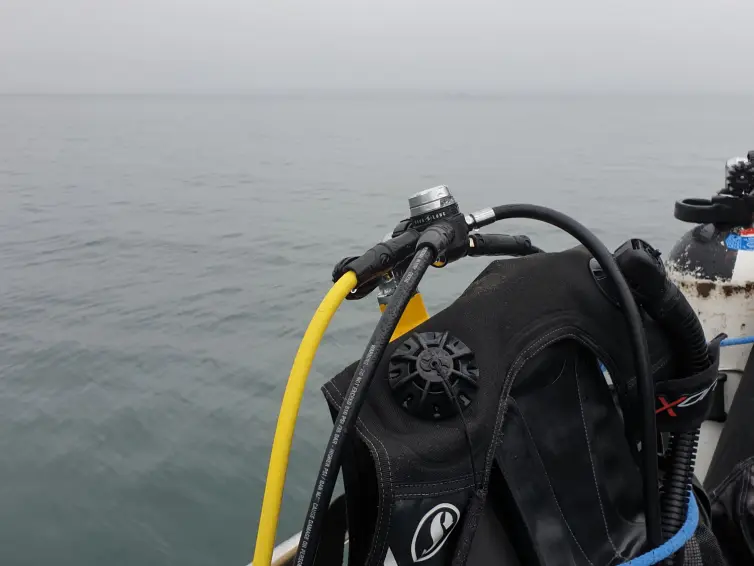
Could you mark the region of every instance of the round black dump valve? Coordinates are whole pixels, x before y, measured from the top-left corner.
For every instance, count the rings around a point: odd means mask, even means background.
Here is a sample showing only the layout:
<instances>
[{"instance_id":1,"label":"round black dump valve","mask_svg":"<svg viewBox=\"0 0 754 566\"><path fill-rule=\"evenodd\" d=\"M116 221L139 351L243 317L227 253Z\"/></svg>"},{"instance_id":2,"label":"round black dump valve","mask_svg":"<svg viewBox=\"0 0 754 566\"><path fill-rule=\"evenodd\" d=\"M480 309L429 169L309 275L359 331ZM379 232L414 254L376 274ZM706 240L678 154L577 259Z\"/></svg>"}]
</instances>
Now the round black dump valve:
<instances>
[{"instance_id":1,"label":"round black dump valve","mask_svg":"<svg viewBox=\"0 0 754 566\"><path fill-rule=\"evenodd\" d=\"M479 370L476 365L474 355L470 348L447 332L427 332L413 334L398 347L391 357L389 367L389 382L394 398L407 412L422 419L435 420L451 417L458 414L458 407L464 410L473 403L478 387Z\"/></svg>"}]
</instances>

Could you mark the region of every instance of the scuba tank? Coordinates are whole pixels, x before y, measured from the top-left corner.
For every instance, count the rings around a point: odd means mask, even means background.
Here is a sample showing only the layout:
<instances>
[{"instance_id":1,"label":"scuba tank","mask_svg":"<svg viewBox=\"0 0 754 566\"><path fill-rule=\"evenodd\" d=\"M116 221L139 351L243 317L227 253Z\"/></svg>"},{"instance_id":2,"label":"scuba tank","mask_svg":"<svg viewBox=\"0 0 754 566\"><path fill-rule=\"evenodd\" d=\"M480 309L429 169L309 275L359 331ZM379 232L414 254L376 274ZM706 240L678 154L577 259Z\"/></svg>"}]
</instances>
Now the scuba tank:
<instances>
[{"instance_id":1,"label":"scuba tank","mask_svg":"<svg viewBox=\"0 0 754 566\"><path fill-rule=\"evenodd\" d=\"M754 340L754 232L752 225L754 209L754 150L746 156L729 159L725 166L725 187L709 199L685 199L675 204L675 218L695 224L673 248L667 261L669 275L683 292L696 312L708 338L719 332L726 331L737 337L725 342L736 347L723 349L720 360L720 385L714 392L714 408L700 430L697 474L709 496L709 515L712 528L730 564L752 563L754 555L754 499L751 488L754 475L754 429L751 425L752 404L754 400L754 357L751 345Z\"/></svg>"},{"instance_id":2,"label":"scuba tank","mask_svg":"<svg viewBox=\"0 0 754 566\"><path fill-rule=\"evenodd\" d=\"M754 332L754 302L750 299L754 288L754 230L752 226L754 205L754 151L750 151L747 158L738 157L728 160L725 166L725 187L710 199L685 199L676 203L674 215L678 220L698 224L682 237L671 250L667 260L668 275L684 293L697 312L708 338L723 330L741 336ZM749 355L750 347L731 349L721 354L721 368L742 370Z\"/></svg>"},{"instance_id":3,"label":"scuba tank","mask_svg":"<svg viewBox=\"0 0 754 566\"><path fill-rule=\"evenodd\" d=\"M722 331L737 337L754 334L754 231L752 224L754 209L754 150L745 157L730 158L725 165L725 187L709 199L688 198L676 203L674 214L678 220L697 224L682 236L672 249L666 262L669 277L681 290L697 314L708 340ZM751 352L751 345L742 340L738 347L722 349L720 357L720 368L723 372L721 386L715 390L715 407L710 417L702 426L698 459L697 475L703 482L722 433L726 415L730 410L740 381ZM714 484L722 477L713 477Z\"/></svg>"}]
</instances>

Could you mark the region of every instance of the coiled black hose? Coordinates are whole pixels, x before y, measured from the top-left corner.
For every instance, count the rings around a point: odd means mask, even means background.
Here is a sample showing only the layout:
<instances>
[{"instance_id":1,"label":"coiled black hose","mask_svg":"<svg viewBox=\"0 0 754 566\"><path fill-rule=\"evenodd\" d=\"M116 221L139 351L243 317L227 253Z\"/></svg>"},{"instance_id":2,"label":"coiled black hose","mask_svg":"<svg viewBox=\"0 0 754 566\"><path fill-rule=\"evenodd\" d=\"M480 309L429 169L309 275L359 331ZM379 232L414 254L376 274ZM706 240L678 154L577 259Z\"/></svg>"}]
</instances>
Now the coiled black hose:
<instances>
[{"instance_id":1,"label":"coiled black hose","mask_svg":"<svg viewBox=\"0 0 754 566\"><path fill-rule=\"evenodd\" d=\"M670 436L668 466L662 485L661 498L661 511L663 535L664 540L669 540L684 524L687 513L700 432L698 428L694 431L675 433ZM665 294L673 297L670 308L663 309L662 325L675 330L677 335L671 334L676 349L676 357L679 361L680 376L685 377L698 374L708 368L710 363L707 344L702 327L693 309L680 291L672 282L668 281L669 291ZM670 566L683 561L683 553L677 553L665 561L666 566Z\"/></svg>"},{"instance_id":2,"label":"coiled black hose","mask_svg":"<svg viewBox=\"0 0 754 566\"><path fill-rule=\"evenodd\" d=\"M710 364L709 350L702 326L694 310L674 283L668 279L655 251L647 244L639 240L631 240L616 252L618 263L646 312L658 323L668 337L677 363L677 371L681 378L695 375L707 369ZM661 490L660 502L663 540L667 541L682 527L686 519L700 430L670 434L668 465ZM669 566L674 563L675 557L670 557L664 563Z\"/></svg>"},{"instance_id":3,"label":"coiled black hose","mask_svg":"<svg viewBox=\"0 0 754 566\"><path fill-rule=\"evenodd\" d=\"M708 347L702 326L693 308L672 281L666 279L668 288L656 308L648 302L645 307L649 315L660 324L669 336L674 351L678 356L678 367L683 377L687 377L701 372L708 368L710 364Z\"/></svg>"},{"instance_id":4,"label":"coiled black hose","mask_svg":"<svg viewBox=\"0 0 754 566\"><path fill-rule=\"evenodd\" d=\"M663 538L668 541L683 525L686 518L700 433L700 429L688 432L675 433L670 436L668 466L662 485L661 500L661 509ZM669 288L666 295L672 297L668 307L662 309L662 324L669 329L675 329L676 334L671 334L676 351L681 377L695 375L710 367L709 351L702 327L693 309L680 291L672 282L668 281ZM678 553L665 561L666 566L671 565L682 560L682 554Z\"/></svg>"},{"instance_id":5,"label":"coiled black hose","mask_svg":"<svg viewBox=\"0 0 754 566\"><path fill-rule=\"evenodd\" d=\"M699 438L699 429L691 432L676 433L670 436L669 458L670 464L663 482L661 497L661 509L663 536L665 540L669 540L683 525L686 519L693 473Z\"/></svg>"},{"instance_id":6,"label":"coiled black hose","mask_svg":"<svg viewBox=\"0 0 754 566\"><path fill-rule=\"evenodd\" d=\"M670 339L678 365L678 373L680 377L688 377L706 370L710 364L708 348L702 327L693 309L678 288L671 281L667 280L667 288L663 298L656 303L645 301L643 306L650 316L663 327ZM700 430L670 434L668 465L662 485L660 500L663 538L668 541L683 525L686 519L695 463ZM671 557L666 560L667 565L673 564L675 559Z\"/></svg>"}]
</instances>

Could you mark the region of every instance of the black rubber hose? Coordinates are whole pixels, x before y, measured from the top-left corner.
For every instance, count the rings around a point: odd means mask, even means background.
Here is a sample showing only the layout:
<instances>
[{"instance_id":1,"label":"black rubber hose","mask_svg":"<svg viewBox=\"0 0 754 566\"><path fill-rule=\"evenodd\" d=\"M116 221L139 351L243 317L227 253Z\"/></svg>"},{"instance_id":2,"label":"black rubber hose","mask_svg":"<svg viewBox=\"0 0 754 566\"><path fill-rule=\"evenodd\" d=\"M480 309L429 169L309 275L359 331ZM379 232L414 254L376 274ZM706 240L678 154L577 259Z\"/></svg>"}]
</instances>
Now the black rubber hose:
<instances>
[{"instance_id":1,"label":"black rubber hose","mask_svg":"<svg viewBox=\"0 0 754 566\"><path fill-rule=\"evenodd\" d=\"M667 290L662 298L657 301L645 300L643 304L645 310L660 326L668 336L678 361L678 370L682 378L698 374L710 367L709 351L703 328L693 308L675 284L667 279Z\"/></svg>"},{"instance_id":2,"label":"black rubber hose","mask_svg":"<svg viewBox=\"0 0 754 566\"><path fill-rule=\"evenodd\" d=\"M687 377L698 374L709 367L710 361L707 341L705 337L703 328L693 308L679 289L672 281L666 278L666 290L661 298L644 300L643 307L647 312L663 329L670 339L671 345L677 358L678 368L681 377Z\"/></svg>"},{"instance_id":3,"label":"black rubber hose","mask_svg":"<svg viewBox=\"0 0 754 566\"><path fill-rule=\"evenodd\" d=\"M696 375L709 367L709 352L703 329L694 310L680 291L672 282L668 281L668 291L663 302L656 309L646 304L645 309L671 336L671 343L675 346L681 377ZM668 466L662 486L661 503L661 513L663 536L667 541L681 529L686 519L700 432L696 430L687 432L675 433L670 436ZM664 563L669 566L682 560L684 554L677 553L668 559Z\"/></svg>"},{"instance_id":4,"label":"black rubber hose","mask_svg":"<svg viewBox=\"0 0 754 566\"><path fill-rule=\"evenodd\" d=\"M702 326L694 310L674 283L669 280L656 252L640 240L630 240L616 252L618 265L630 283L644 309L659 325L669 339L677 366L678 375L682 378L697 375L708 368L710 364L709 350ZM695 430L671 434L670 439L668 465L663 480L660 501L663 540L669 540L683 525L686 519L700 429ZM668 566L682 558L682 554L678 553L662 562Z\"/></svg>"},{"instance_id":5,"label":"black rubber hose","mask_svg":"<svg viewBox=\"0 0 754 566\"><path fill-rule=\"evenodd\" d=\"M669 457L669 465L663 483L661 499L661 511L663 535L664 539L668 540L678 532L684 524L687 516L690 493L692 486L693 474L699 438L700 429L689 432L675 433L670 436ZM683 554L677 553L663 563L669 566L677 561L677 557L682 558Z\"/></svg>"},{"instance_id":6,"label":"black rubber hose","mask_svg":"<svg viewBox=\"0 0 754 566\"><path fill-rule=\"evenodd\" d=\"M504 234L496 234L476 233L469 236L469 247L467 253L468 256L508 256L521 257L540 253L544 251L533 245L527 236L515 236Z\"/></svg>"},{"instance_id":7,"label":"black rubber hose","mask_svg":"<svg viewBox=\"0 0 754 566\"><path fill-rule=\"evenodd\" d=\"M425 272L437 257L437 249L432 247L420 247L412 259L373 333L346 392L328 443L315 485L315 490L311 499L294 564L298 566L311 566L315 558L325 516L336 483L345 437L353 428L360 410L366 398L367 391L401 316Z\"/></svg>"},{"instance_id":8,"label":"black rubber hose","mask_svg":"<svg viewBox=\"0 0 754 566\"><path fill-rule=\"evenodd\" d=\"M659 546L662 542L657 455L657 442L655 413L654 386L645 331L639 310L630 289L613 256L596 236L578 222L564 214L542 206L523 204L511 204L493 208L496 220L515 218L528 218L542 221L562 229L574 237L589 250L616 286L629 328L637 376L638 388L641 399L642 449L642 458L644 481L643 490L648 540L652 548Z\"/></svg>"}]
</instances>

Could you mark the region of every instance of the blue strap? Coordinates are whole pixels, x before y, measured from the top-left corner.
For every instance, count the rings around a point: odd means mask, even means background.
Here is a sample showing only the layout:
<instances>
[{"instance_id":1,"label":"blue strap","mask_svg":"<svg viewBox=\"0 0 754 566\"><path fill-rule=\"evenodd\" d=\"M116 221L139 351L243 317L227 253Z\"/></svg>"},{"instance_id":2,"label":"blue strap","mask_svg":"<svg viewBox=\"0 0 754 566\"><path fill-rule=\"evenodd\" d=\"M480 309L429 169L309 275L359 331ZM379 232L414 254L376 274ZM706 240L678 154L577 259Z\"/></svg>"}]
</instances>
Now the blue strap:
<instances>
[{"instance_id":1,"label":"blue strap","mask_svg":"<svg viewBox=\"0 0 754 566\"><path fill-rule=\"evenodd\" d=\"M697 527L699 518L699 512L696 500L692 491L690 494L686 521L680 530L670 539L660 546L623 564L623 566L648 566L657 564L669 557L683 547L693 535Z\"/></svg>"},{"instance_id":2,"label":"blue strap","mask_svg":"<svg viewBox=\"0 0 754 566\"><path fill-rule=\"evenodd\" d=\"M724 339L721 343L721 346L729 346L749 344L754 343L754 336L744 336L746 337L728 338Z\"/></svg>"}]
</instances>

